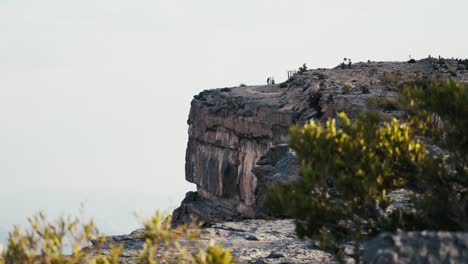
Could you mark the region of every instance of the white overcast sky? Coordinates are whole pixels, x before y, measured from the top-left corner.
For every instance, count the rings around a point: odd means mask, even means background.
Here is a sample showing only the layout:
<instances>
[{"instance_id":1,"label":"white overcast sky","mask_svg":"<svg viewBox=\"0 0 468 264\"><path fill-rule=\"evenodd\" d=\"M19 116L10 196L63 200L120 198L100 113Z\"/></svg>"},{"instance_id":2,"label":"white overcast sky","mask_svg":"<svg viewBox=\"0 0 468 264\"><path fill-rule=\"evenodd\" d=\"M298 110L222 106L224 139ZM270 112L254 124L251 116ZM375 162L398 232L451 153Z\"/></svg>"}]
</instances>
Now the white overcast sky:
<instances>
[{"instance_id":1,"label":"white overcast sky","mask_svg":"<svg viewBox=\"0 0 468 264\"><path fill-rule=\"evenodd\" d=\"M415 58L441 55L447 57L468 57L468 0L326 0L282 1L230 0L151 1L87 0L0 0L0 193L12 195L36 191L77 193L84 192L130 192L153 193L178 200L191 186L184 181L184 162L187 137L187 117L192 96L205 89L246 84L264 83L268 76L275 76L277 81L284 79L288 69L296 68L305 62L311 67L332 67L341 62L343 57L352 58L354 62L372 60L407 60L409 55Z\"/></svg>"}]
</instances>

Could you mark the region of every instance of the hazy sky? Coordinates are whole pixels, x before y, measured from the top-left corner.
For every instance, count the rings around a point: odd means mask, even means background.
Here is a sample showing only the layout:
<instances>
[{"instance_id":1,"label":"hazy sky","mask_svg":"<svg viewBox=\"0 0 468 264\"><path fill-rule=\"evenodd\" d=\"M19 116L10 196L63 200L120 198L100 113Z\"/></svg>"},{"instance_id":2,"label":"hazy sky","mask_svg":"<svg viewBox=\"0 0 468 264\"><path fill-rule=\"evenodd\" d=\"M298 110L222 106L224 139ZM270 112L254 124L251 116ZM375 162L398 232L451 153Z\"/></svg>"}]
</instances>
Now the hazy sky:
<instances>
[{"instance_id":1,"label":"hazy sky","mask_svg":"<svg viewBox=\"0 0 468 264\"><path fill-rule=\"evenodd\" d=\"M394 0L390 1L370 0L273 1L237 0L144 1L92 0L0 0L0 180L1 204L14 203L19 195L39 193L63 193L81 198L80 193L146 193L172 200L176 205L186 191L193 187L184 181L184 163L187 134L186 122L192 96L204 89L237 85L263 83L271 74L279 81L285 78L287 70L296 68L306 61L310 67L332 67L341 62L343 57L352 58L354 62L372 60L407 60L410 54L414 58L440 55L448 57L468 57L468 0ZM15 207L11 206L1 211L0 215L14 212Z\"/></svg>"}]
</instances>

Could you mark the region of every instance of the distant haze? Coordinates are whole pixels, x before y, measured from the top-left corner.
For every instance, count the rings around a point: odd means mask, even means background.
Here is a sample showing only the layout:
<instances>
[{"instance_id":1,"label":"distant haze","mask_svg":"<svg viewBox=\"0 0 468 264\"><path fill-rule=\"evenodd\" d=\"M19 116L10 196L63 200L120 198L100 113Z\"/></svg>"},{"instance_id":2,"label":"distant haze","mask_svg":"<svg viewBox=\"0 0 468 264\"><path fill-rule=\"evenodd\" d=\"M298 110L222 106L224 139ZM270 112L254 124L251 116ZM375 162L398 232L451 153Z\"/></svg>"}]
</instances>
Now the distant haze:
<instances>
[{"instance_id":1,"label":"distant haze","mask_svg":"<svg viewBox=\"0 0 468 264\"><path fill-rule=\"evenodd\" d=\"M335 67L346 57L354 62L372 60L408 60L409 56L417 59L429 56L468 57L468 0L397 0L391 1L359 0L298 1L248 0L226 1L220 0L176 1L60 0L27 1L0 0L0 225L7 228L39 208L58 214L63 211L77 211L80 201L87 201L92 214L103 222L108 232L126 232L136 225L132 221L131 208L145 212L177 206L186 191L195 189L184 180L184 155L187 139L187 118L192 96L205 89L246 84L265 83L268 76L274 76L277 82L285 79L287 70L294 69L306 62L309 67Z\"/></svg>"}]
</instances>

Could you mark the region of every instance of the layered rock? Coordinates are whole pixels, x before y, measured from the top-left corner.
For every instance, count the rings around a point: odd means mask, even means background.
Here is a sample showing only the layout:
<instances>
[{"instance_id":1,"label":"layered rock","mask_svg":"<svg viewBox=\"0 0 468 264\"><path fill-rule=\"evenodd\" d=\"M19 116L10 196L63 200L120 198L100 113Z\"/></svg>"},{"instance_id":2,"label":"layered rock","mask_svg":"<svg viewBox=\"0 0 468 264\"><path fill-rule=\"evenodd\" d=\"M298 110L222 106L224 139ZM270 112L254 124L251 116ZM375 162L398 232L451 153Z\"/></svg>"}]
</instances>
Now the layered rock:
<instances>
[{"instance_id":1,"label":"layered rock","mask_svg":"<svg viewBox=\"0 0 468 264\"><path fill-rule=\"evenodd\" d=\"M256 191L258 180L252 171L259 159L273 146L286 143L288 127L296 121L296 112L285 110L278 107L284 94L276 91L275 87L258 87L223 89L203 92L192 101L188 123L189 127L189 139L186 156L186 179L197 185L197 193L189 193L179 209L174 212L174 221L183 221L188 214L193 214L206 221L232 220L237 216L256 217L258 213L256 209Z\"/></svg>"},{"instance_id":2,"label":"layered rock","mask_svg":"<svg viewBox=\"0 0 468 264\"><path fill-rule=\"evenodd\" d=\"M268 213L263 209L262 200L266 191L277 181L299 177L299 170L295 156L287 148L287 128L294 124L302 125L312 119L325 120L335 116L339 112L345 112L352 118L369 109L378 111L384 119L401 113L396 109L386 109L368 103L370 97L394 99L399 95L394 91L387 91L386 84L379 80L384 72L399 72L401 79L397 85L418 74L444 74L454 76L460 80L468 79L468 71L459 67L456 60L426 59L415 63L399 62L371 62L354 64L351 69L334 68L310 70L296 74L286 82L278 85L246 86L203 91L193 99L188 122L189 126L189 140L186 155L186 180L197 185L197 192L188 193L181 206L173 212L174 224L183 223L193 215L208 223L245 218L265 217ZM371 69L375 69L375 75L370 75ZM351 87L348 91L344 86Z\"/></svg>"}]
</instances>

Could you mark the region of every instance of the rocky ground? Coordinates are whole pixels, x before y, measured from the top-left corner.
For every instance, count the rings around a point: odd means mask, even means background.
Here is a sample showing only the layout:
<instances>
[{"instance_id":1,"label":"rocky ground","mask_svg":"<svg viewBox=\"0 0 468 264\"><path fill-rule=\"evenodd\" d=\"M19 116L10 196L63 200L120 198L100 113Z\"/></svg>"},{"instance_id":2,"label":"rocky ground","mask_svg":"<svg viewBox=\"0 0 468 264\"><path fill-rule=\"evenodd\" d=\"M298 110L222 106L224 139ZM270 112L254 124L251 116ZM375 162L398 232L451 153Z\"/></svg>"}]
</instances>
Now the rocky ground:
<instances>
[{"instance_id":1,"label":"rocky ground","mask_svg":"<svg viewBox=\"0 0 468 264\"><path fill-rule=\"evenodd\" d=\"M213 240L230 248L237 263L273 264L318 263L339 263L334 256L316 247L314 241L298 239L295 234L293 221L288 219L278 220L265 220L254 219L237 222L229 222L219 223L204 229L200 241L201 245L206 245ZM355 259L361 248L363 253L360 258L363 263L376 264L408 264L421 263L436 264L440 263L455 264L467 263L468 257L468 233L436 232L398 232L396 233L385 233L367 242L361 247L351 244L345 245L345 263L356 263ZM122 256L121 263L138 263L138 256L143 247L144 241L142 230L137 230L128 235L108 237L108 241L116 245L123 245L125 249ZM96 244L86 249L87 253L95 253L100 245ZM102 254L111 254L108 245L102 245ZM193 249L189 248L193 252L197 252Z\"/></svg>"},{"instance_id":2,"label":"rocky ground","mask_svg":"<svg viewBox=\"0 0 468 264\"><path fill-rule=\"evenodd\" d=\"M333 256L317 248L312 241L298 239L295 234L294 229L294 224L292 220L265 220L254 219L238 222L230 222L218 223L208 228L204 228L200 242L207 245L212 238L216 243L220 243L227 247L232 249L232 254L238 263L250 263L265 264L269 263L273 264L286 263L337 263ZM142 250L144 242L143 234L140 229L128 235L116 236L108 237L108 241L116 245L123 245L125 249L122 258L122 263L134 263L137 261L139 252ZM103 254L110 254L109 246L103 244ZM98 243L86 250L94 252L98 249Z\"/></svg>"}]
</instances>

